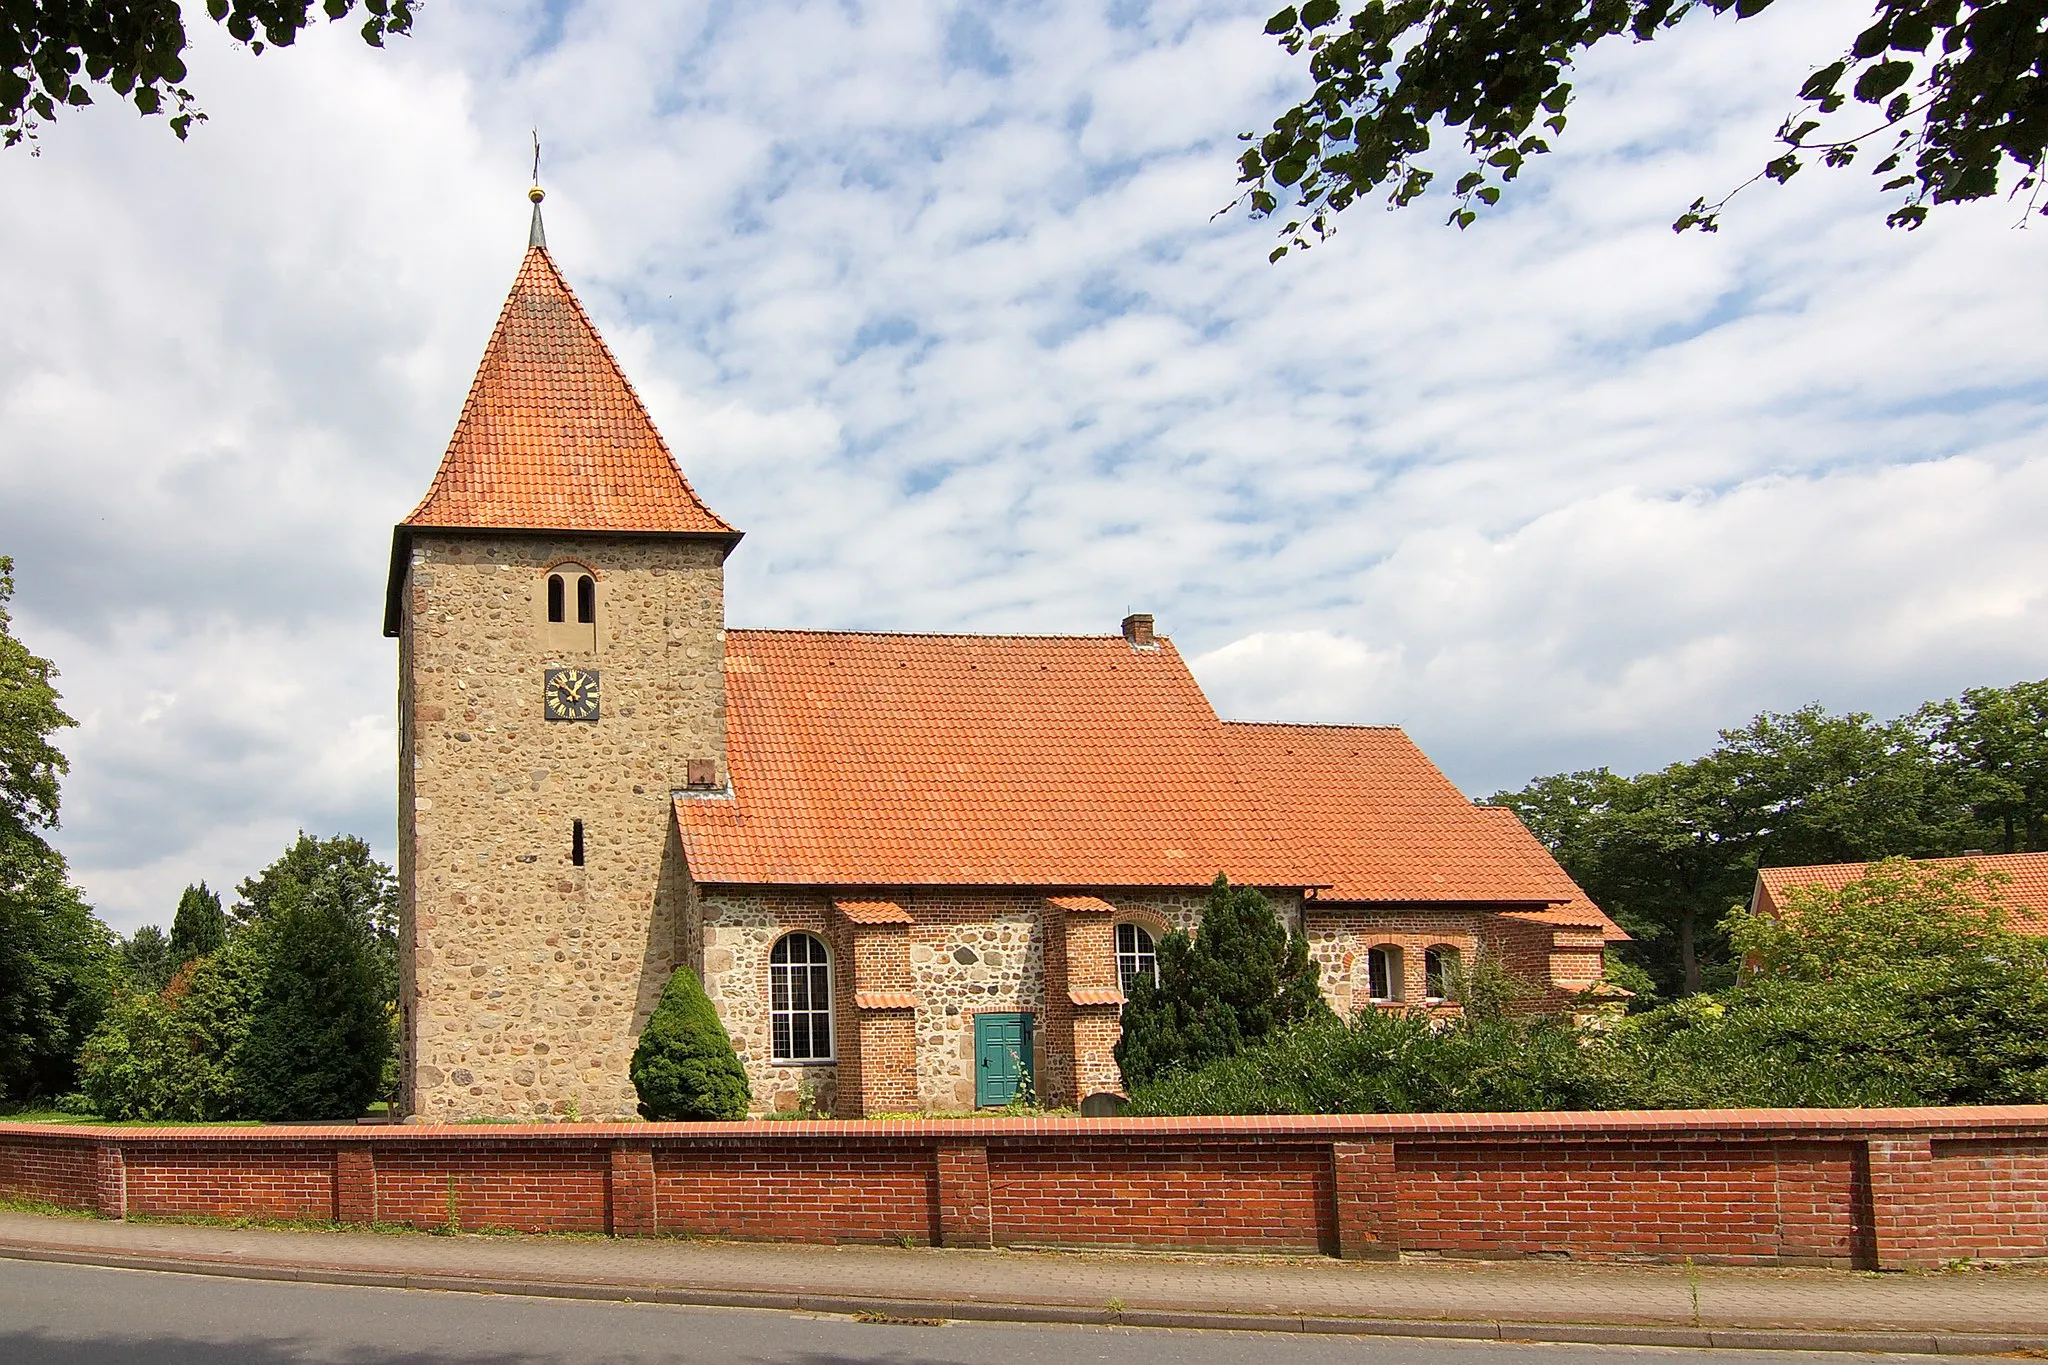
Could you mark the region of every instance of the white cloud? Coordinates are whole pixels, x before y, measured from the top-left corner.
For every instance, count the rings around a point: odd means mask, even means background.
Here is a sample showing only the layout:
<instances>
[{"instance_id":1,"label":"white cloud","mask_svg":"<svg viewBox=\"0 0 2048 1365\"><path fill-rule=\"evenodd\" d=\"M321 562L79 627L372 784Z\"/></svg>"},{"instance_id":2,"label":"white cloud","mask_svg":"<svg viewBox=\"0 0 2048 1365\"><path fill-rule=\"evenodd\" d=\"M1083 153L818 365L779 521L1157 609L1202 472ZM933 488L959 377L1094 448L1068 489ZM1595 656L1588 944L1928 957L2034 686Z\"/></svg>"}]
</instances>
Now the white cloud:
<instances>
[{"instance_id":1,"label":"white cloud","mask_svg":"<svg viewBox=\"0 0 2048 1365\"><path fill-rule=\"evenodd\" d=\"M1442 228L1440 200L1395 215L1362 204L1328 246L1268 267L1268 227L1212 212L1231 198L1236 140L1302 89L1301 73L1258 32L1269 6L1205 0L969 7L931 2L493 6L444 0L384 54L332 29L256 59L205 36L192 75L213 119L187 145L111 106L65 116L38 157L1 156L0 550L18 557L20 630L60 664L76 731L62 842L90 895L122 927L166 915L185 880L232 884L304 826L392 840L392 647L377 635L389 527L424 490L523 244L529 128L543 131L550 242L709 503L750 533L729 567L729 612L738 624L1093 632L1147 608L1176 636L1226 715L1401 722L1471 791L1594 762L1640 767L1695 753L1717 726L1809 699L1887 711L1964 686L2043 674L2044 335L2035 318L2048 267L2003 203L1942 212L1918 234L1886 232L1867 178L1816 171L1741 195L1716 238L1668 231L1679 208L1751 175L1808 63L1857 29L1868 7L1843 0L1706 24L1589 62L1561 149L1469 233Z\"/></svg>"}]
</instances>

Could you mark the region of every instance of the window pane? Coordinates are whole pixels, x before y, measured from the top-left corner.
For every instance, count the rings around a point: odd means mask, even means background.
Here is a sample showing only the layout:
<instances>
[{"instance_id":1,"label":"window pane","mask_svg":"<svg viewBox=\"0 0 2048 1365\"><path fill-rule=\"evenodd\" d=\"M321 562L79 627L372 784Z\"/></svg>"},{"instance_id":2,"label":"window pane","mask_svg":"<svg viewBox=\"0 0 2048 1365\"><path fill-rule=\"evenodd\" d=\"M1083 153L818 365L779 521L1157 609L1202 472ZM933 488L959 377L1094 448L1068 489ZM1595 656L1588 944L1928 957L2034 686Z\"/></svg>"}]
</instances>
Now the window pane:
<instances>
[{"instance_id":1,"label":"window pane","mask_svg":"<svg viewBox=\"0 0 2048 1365\"><path fill-rule=\"evenodd\" d=\"M772 1017L772 1051L774 1056L781 1058L792 1057L790 1019L787 1014L777 1014Z\"/></svg>"},{"instance_id":2,"label":"window pane","mask_svg":"<svg viewBox=\"0 0 2048 1365\"><path fill-rule=\"evenodd\" d=\"M787 1012L791 1007L789 984L790 972L786 967L771 966L771 1009L776 1012Z\"/></svg>"}]
</instances>

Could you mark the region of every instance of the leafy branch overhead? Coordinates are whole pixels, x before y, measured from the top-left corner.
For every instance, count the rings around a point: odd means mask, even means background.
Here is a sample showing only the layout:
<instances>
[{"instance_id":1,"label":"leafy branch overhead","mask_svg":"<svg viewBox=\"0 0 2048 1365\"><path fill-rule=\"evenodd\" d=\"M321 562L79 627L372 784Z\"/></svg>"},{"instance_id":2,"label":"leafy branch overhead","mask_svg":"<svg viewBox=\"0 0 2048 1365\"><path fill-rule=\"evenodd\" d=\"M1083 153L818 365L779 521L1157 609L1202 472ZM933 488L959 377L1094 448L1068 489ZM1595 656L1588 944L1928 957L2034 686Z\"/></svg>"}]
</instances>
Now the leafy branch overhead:
<instances>
[{"instance_id":1,"label":"leafy branch overhead","mask_svg":"<svg viewBox=\"0 0 2048 1365\"><path fill-rule=\"evenodd\" d=\"M1764 11L1772 0L1374 0L1345 16L1338 0L1309 0L1273 15L1266 28L1292 55L1306 54L1316 89L1243 152L1239 164L1243 198L1255 217L1286 215L1272 260L1329 234L1333 216L1363 197L1384 191L1389 208L1406 206L1425 192L1437 174L1421 163L1439 129L1458 135L1470 164L1455 184L1451 222L1465 228L1567 127L1573 62L1610 38L1648 43L1702 10L1744 20ZM1788 180L1813 158L1835 168L1867 160L1894 202L1887 223L1912 229L1925 220L1930 206L1986 198L2005 189L2039 208L2039 179L2048 142L2048 0L1881 0L1872 22L1840 56L1817 69L1797 91L1798 109L1777 130L1781 149L1753 179ZM1673 227L1716 229L1727 197L1695 200Z\"/></svg>"},{"instance_id":2,"label":"leafy branch overhead","mask_svg":"<svg viewBox=\"0 0 2048 1365\"><path fill-rule=\"evenodd\" d=\"M39 127L55 120L60 109L93 104L92 85L109 89L147 116L171 111L170 126L181 140L203 116L187 88L184 55L189 41L179 0L0 0L0 143L10 147L35 137ZM253 52L290 45L313 20L316 4L329 21L344 19L358 8L358 0L206 0L207 14ZM418 0L359 0L365 16L360 33L368 44L381 47L387 35L409 33Z\"/></svg>"}]
</instances>

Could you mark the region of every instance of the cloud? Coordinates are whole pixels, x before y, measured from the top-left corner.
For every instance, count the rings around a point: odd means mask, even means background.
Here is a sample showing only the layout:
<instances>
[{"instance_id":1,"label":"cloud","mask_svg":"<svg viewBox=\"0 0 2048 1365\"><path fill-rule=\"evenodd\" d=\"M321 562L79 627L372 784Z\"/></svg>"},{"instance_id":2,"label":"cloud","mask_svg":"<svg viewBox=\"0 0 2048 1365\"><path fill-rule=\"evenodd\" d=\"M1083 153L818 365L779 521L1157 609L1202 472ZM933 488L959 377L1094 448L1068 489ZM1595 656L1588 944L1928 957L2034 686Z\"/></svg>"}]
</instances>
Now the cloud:
<instances>
[{"instance_id":1,"label":"cloud","mask_svg":"<svg viewBox=\"0 0 2048 1365\"><path fill-rule=\"evenodd\" d=\"M1679 208L1750 176L1805 69L1868 19L1850 0L1707 23L1587 63L1567 135L1474 230L1444 229L1440 200L1395 215L1361 204L1329 244L1269 267L1270 228L1227 213L1238 131L1259 127L1304 88L1301 72L1258 32L1269 6L1193 0L1109 4L493 5L445 0L382 54L331 28L255 59L208 32L191 66L211 118L187 145L112 106L66 115L37 157L0 156L0 475L0 550L18 558L20 631L59 664L76 715L62 842L90 896L121 927L165 918L185 880L230 884L273 858L296 828L360 831L389 853L393 824L392 647L377 634L389 528L424 491L523 245L530 128L542 130L550 243L708 503L748 532L727 580L736 625L1107 632L1127 608L1155 611L1227 715L1405 723L1468 791L1598 762L1637 768L1696 753L1718 726L1808 700L1887 711L1970 685L2048 674L2040 595L2048 343L2034 316L2048 266L2004 203L1942 212L1920 233L1886 232L1868 178L1820 171L1742 194L1718 237L1669 233Z\"/></svg>"}]
</instances>

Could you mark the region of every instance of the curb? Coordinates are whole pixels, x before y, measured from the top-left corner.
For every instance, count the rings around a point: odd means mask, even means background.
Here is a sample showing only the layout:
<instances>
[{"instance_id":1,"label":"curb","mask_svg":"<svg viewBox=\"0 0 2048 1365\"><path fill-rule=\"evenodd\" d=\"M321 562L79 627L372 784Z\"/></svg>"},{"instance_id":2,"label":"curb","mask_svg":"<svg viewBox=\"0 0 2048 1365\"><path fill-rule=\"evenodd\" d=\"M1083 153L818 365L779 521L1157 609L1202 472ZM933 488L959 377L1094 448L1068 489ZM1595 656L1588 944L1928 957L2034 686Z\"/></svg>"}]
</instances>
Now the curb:
<instances>
[{"instance_id":1,"label":"curb","mask_svg":"<svg viewBox=\"0 0 2048 1365\"><path fill-rule=\"evenodd\" d=\"M242 1279L594 1301L776 1310L893 1319L995 1322L1666 1347L1992 1356L2048 1351L2048 1337L1956 1332L1892 1332L1668 1327L1656 1325L1335 1317L1288 1313L1089 1308L1071 1305L912 1299L716 1288L695 1289L623 1284L361 1270L303 1265L94 1252L17 1243L0 1243L0 1259Z\"/></svg>"}]
</instances>

